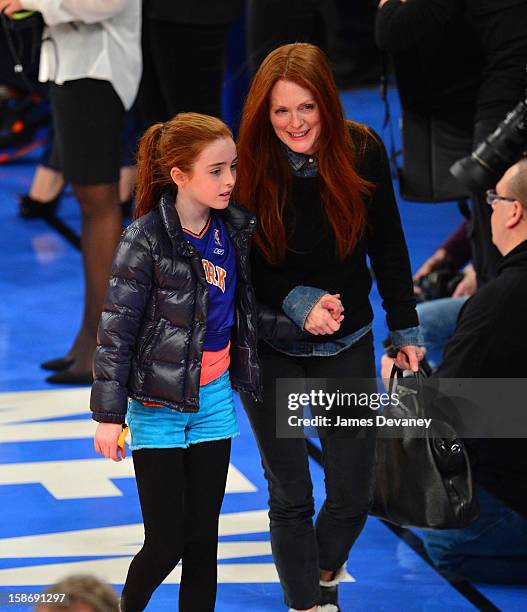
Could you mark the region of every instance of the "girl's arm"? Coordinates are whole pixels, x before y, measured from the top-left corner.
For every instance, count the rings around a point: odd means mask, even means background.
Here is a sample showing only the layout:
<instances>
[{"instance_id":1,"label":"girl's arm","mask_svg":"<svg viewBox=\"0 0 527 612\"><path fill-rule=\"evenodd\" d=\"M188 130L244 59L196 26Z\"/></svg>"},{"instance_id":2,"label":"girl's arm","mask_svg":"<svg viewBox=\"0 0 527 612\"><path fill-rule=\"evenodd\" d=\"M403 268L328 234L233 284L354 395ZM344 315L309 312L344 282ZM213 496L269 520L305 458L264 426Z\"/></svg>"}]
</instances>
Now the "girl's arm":
<instances>
[{"instance_id":1,"label":"girl's arm","mask_svg":"<svg viewBox=\"0 0 527 612\"><path fill-rule=\"evenodd\" d=\"M24 9L37 11L41 13L44 21L48 25L53 26L62 23L66 23L78 21L89 24L103 21L116 15L124 9L128 0L21 0L21 4Z\"/></svg>"},{"instance_id":2,"label":"girl's arm","mask_svg":"<svg viewBox=\"0 0 527 612\"><path fill-rule=\"evenodd\" d=\"M98 331L98 345L95 352L94 371L94 382L91 395L91 408L94 420L102 422L120 424L124 423L128 397L127 386L132 359L145 308L151 293L152 283L152 252L149 242L141 229L133 224L124 232L115 254L111 274Z\"/></svg>"},{"instance_id":3,"label":"girl's arm","mask_svg":"<svg viewBox=\"0 0 527 612\"><path fill-rule=\"evenodd\" d=\"M299 339L305 336L301 328L297 326L294 322L281 311L276 310L260 302L257 303L258 315L258 335L260 339L276 340Z\"/></svg>"}]
</instances>

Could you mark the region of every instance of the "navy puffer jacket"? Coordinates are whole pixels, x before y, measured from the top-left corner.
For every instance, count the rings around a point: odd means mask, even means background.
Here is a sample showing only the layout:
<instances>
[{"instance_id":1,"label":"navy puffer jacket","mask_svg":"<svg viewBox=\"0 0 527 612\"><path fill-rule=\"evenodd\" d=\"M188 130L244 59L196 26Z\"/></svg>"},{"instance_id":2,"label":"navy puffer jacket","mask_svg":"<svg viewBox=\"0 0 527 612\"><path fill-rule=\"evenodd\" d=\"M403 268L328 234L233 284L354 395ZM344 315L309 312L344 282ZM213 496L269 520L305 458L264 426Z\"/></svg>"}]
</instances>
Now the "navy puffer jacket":
<instances>
[{"instance_id":1,"label":"navy puffer jacket","mask_svg":"<svg viewBox=\"0 0 527 612\"><path fill-rule=\"evenodd\" d=\"M202 353L207 321L208 290L200 255L185 238L174 204L173 194L166 191L156 208L133 223L125 230L116 251L98 332L98 344L95 355L91 408L95 421L124 424L128 398L165 405L182 412L196 412L199 408L199 388ZM249 247L256 220L247 210L231 204L226 209L219 211L232 241L237 259L237 281L235 307L235 321L232 331L230 377L233 388L260 397L260 368L256 350L258 335L264 338L288 338L300 336L301 330L284 314L256 304L249 271Z\"/></svg>"}]
</instances>

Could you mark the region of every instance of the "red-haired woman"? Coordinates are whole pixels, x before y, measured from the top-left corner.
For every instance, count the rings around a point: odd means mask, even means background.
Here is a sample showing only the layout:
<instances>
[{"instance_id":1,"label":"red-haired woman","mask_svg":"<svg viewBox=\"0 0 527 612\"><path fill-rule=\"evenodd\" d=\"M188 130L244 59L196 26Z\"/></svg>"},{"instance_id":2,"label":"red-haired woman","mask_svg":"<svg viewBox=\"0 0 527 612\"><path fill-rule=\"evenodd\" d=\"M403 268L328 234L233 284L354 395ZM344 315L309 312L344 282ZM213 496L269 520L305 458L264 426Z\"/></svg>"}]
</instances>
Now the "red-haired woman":
<instances>
[{"instance_id":1,"label":"red-haired woman","mask_svg":"<svg viewBox=\"0 0 527 612\"><path fill-rule=\"evenodd\" d=\"M98 334L91 402L94 420L99 421L95 436L95 450L118 462L125 449L119 451L118 440L126 419L130 428L133 459L145 529L145 543L131 563L121 599L122 612L138 612L146 608L152 593L181 560L183 566L179 598L180 612L213 612L216 592L218 519L226 482L232 436L239 434L231 387L258 395L260 387L256 345L257 310L248 272L249 237L255 225L254 215L229 203L236 176L236 148L229 128L216 117L184 112L166 123L157 123L147 130L139 145L137 205L134 222L125 230L115 255ZM273 335L300 332L287 317L269 311L261 316L261 330L270 329Z\"/></svg>"},{"instance_id":2,"label":"red-haired woman","mask_svg":"<svg viewBox=\"0 0 527 612\"><path fill-rule=\"evenodd\" d=\"M259 345L263 376L264 408L247 396L242 397L261 452L270 495L270 522L273 553L287 603L292 610L338 610L337 589L350 549L363 528L369 508L375 445L375 428L326 430L321 438L327 497L313 526L314 505L305 439L276 437L276 415L287 411L287 405L277 405L275 386L277 378L325 378L374 379L376 375L372 339L372 309L368 297L372 282L366 258L370 258L395 346L399 348L398 364L416 371L422 351L408 255L393 191L386 152L379 138L369 128L346 120L325 54L314 45L297 43L280 47L268 55L255 75L244 108L238 144L239 162L235 198L258 216L252 259L252 278L258 301L284 312L309 334L299 341L268 341ZM320 306L327 293L341 298L338 310ZM359 383L363 391L376 391L374 383Z\"/></svg>"}]
</instances>

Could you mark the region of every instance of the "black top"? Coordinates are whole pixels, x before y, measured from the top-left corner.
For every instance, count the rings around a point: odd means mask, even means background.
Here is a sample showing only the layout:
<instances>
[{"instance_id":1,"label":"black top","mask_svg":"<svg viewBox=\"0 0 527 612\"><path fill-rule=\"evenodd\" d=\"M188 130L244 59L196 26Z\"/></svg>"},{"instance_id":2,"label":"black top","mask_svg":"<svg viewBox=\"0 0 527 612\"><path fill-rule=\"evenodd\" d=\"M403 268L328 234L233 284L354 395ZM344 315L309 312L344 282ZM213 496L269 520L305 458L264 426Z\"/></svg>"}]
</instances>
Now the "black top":
<instances>
[{"instance_id":1,"label":"black top","mask_svg":"<svg viewBox=\"0 0 527 612\"><path fill-rule=\"evenodd\" d=\"M233 22L240 13L243 5L243 0L199 0L195 1L183 0L145 0L144 5L144 9L147 16L152 19L161 21L192 25L213 26L227 25Z\"/></svg>"},{"instance_id":2,"label":"black top","mask_svg":"<svg viewBox=\"0 0 527 612\"><path fill-rule=\"evenodd\" d=\"M358 173L376 185L368 211L368 226L365 234L346 261L339 261L335 251L335 238L324 211L320 196L320 177L306 178L292 177L292 187L286 207L284 220L287 238L286 260L279 266L271 266L255 247L252 252L252 278L258 300L276 309L281 308L283 300L294 287L301 285L323 289L331 293L340 293L345 310L345 317L338 332L331 336L332 340L346 336L368 324L374 316L368 297L372 281L365 256L369 255L387 315L389 330L400 330L418 325L408 253L393 191L388 159L382 142L378 136L368 135L362 155L358 160ZM364 138L356 128L352 128L352 138L360 151L359 140ZM309 335L309 340L320 343L320 336Z\"/></svg>"},{"instance_id":3,"label":"black top","mask_svg":"<svg viewBox=\"0 0 527 612\"><path fill-rule=\"evenodd\" d=\"M527 298L527 241L524 241L503 258L498 271L498 277L481 288L466 302L461 311L456 329L445 350L443 362L434 375L443 378L525 378L525 348L527 344L527 328L525 321ZM474 467L476 480L492 493L504 500L513 508L527 516L527 439L508 439L466 440Z\"/></svg>"}]
</instances>

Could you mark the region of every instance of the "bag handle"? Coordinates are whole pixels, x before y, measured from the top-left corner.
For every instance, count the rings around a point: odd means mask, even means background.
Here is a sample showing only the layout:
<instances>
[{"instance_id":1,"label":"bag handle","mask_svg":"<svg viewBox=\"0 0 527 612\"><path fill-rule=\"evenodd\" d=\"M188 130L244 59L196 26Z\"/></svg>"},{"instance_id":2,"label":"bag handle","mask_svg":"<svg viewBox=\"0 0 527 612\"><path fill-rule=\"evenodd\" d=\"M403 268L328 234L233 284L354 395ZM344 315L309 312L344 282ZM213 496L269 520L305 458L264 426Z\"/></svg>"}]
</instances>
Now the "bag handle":
<instances>
[{"instance_id":1,"label":"bag handle","mask_svg":"<svg viewBox=\"0 0 527 612\"><path fill-rule=\"evenodd\" d=\"M413 389L408 391L408 393L414 400L416 416L422 419L425 415L422 399L423 397L423 379L425 376L420 366L419 371L413 373L413 377L408 378L414 378L416 382L416 387L415 392ZM404 370L400 368L394 363L391 371L388 392L391 397L394 390L397 380L405 378L403 375Z\"/></svg>"}]
</instances>

